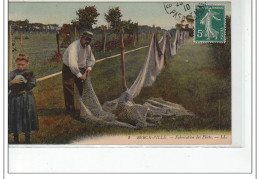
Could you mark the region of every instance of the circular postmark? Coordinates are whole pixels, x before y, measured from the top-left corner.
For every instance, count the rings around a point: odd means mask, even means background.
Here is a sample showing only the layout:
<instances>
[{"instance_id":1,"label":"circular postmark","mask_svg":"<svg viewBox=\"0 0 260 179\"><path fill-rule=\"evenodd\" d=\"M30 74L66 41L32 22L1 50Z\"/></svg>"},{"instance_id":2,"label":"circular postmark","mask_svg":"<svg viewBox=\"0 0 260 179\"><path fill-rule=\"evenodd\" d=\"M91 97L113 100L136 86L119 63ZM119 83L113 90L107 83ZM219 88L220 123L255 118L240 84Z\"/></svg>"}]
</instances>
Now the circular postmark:
<instances>
[{"instance_id":1,"label":"circular postmark","mask_svg":"<svg viewBox=\"0 0 260 179\"><path fill-rule=\"evenodd\" d=\"M176 21L185 20L188 18L193 18L193 19L197 18L202 15L205 9L206 4L207 3L203 2L196 3L196 10L195 7L195 3L185 2L177 2L173 3L164 3L164 8L167 14L168 14L172 15L173 19L174 17Z\"/></svg>"}]
</instances>

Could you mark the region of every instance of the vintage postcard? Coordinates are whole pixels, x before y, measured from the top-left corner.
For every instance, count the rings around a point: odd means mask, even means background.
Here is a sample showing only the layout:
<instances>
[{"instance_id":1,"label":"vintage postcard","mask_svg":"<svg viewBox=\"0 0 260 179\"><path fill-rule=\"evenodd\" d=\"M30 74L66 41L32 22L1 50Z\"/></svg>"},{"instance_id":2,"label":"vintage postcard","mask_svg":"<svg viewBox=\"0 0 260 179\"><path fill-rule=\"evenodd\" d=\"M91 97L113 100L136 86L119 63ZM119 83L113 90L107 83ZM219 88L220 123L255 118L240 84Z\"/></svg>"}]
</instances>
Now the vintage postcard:
<instances>
[{"instance_id":1,"label":"vintage postcard","mask_svg":"<svg viewBox=\"0 0 260 179\"><path fill-rule=\"evenodd\" d=\"M29 174L142 173L190 173L249 173L256 170L252 168L254 159L252 144L254 128L252 109L253 101L253 65L251 44L254 38L252 28L253 20L251 16L252 0L211 1L130 1L118 1L50 0L46 1L36 0L4 0L4 58L3 62L4 82L4 131L4 167L6 178L28 178L36 176ZM63 175L64 179L72 175Z\"/></svg>"},{"instance_id":2,"label":"vintage postcard","mask_svg":"<svg viewBox=\"0 0 260 179\"><path fill-rule=\"evenodd\" d=\"M225 2L92 2L28 2L10 1L8 5L8 140L9 146L58 144L81 145L224 145L232 145L231 86L231 2Z\"/></svg>"}]
</instances>

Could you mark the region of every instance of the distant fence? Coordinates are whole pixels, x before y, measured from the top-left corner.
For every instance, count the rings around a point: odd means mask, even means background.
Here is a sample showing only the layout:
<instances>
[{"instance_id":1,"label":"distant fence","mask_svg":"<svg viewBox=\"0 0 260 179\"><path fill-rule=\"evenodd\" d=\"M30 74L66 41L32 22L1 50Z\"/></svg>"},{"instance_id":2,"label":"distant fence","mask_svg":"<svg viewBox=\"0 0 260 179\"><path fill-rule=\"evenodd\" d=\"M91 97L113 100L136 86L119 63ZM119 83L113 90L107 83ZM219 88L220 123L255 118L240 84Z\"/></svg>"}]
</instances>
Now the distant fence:
<instances>
[{"instance_id":1,"label":"distant fence","mask_svg":"<svg viewBox=\"0 0 260 179\"><path fill-rule=\"evenodd\" d=\"M37 80L37 82L41 81L57 76L61 74L62 73L61 71L41 78L39 78ZM121 56L121 54L117 54L112 56L111 56L100 59L95 62L97 63L102 62L102 61L114 58L120 56ZM141 47L131 50L125 52L125 54L133 52L139 50L149 47L150 46L144 46L142 47Z\"/></svg>"}]
</instances>

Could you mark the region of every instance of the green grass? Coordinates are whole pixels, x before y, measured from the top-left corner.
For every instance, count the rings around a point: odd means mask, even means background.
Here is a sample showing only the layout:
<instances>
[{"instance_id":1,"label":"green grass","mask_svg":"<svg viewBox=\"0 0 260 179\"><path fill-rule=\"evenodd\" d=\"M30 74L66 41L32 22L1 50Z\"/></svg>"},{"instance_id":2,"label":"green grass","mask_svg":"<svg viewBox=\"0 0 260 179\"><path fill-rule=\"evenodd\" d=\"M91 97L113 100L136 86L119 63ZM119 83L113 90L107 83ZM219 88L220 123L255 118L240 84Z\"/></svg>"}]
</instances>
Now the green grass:
<instances>
[{"instance_id":1,"label":"green grass","mask_svg":"<svg viewBox=\"0 0 260 179\"><path fill-rule=\"evenodd\" d=\"M168 60L168 64L161 74L158 77L152 87L142 90L141 94L136 98L136 102L141 103L145 101L150 96L159 97L182 105L199 116L196 122L187 123L187 125L197 126L195 128L206 127L216 129L220 128L230 130L231 126L231 78L230 74L223 74L223 75L215 73L214 68L214 54L212 54L212 50L208 44L196 44L192 43L192 39L189 39L178 51L176 56L172 60ZM220 117L221 121L219 123L219 102L220 104Z\"/></svg>"},{"instance_id":2,"label":"green grass","mask_svg":"<svg viewBox=\"0 0 260 179\"><path fill-rule=\"evenodd\" d=\"M220 74L215 71L213 62L214 58L212 50L208 44L193 44L192 39L188 39L185 44L181 46L176 55L167 61L167 65L163 70L152 87L144 88L141 93L134 101L141 104L150 97L160 97L166 100L183 105L187 109L195 113L196 117L187 117L167 118L163 119L160 126L141 129L136 131L117 127L112 127L102 126L90 123L82 123L71 118L64 110L64 102L62 89L61 76L57 76L47 80L39 82L37 86L34 90L40 125L40 130L32 133L32 143L37 144L65 144L80 137L87 136L112 135L119 134L123 135L136 134L202 134L209 134L230 133L231 127L231 79L230 74ZM121 80L120 56L97 64L96 64L91 75L93 87L102 105L105 101L116 99L123 91ZM139 72L148 53L148 48L146 48L126 55L126 76L128 87L133 83ZM77 110L78 108L78 94L76 92L75 102ZM219 101L220 103L220 123L219 120ZM9 142L12 142L12 138L9 134Z\"/></svg>"},{"instance_id":3,"label":"green grass","mask_svg":"<svg viewBox=\"0 0 260 179\"><path fill-rule=\"evenodd\" d=\"M28 35L29 39L22 39L22 48L21 52L26 54L29 58L29 67L34 73L34 74L37 78L40 77L44 76L57 72L61 70L61 64L57 63L47 64L44 63L53 56L57 50L56 35L54 34L23 34L23 37ZM15 69L15 60L19 53L20 40L18 39L13 39L13 42L15 42L15 46L16 50L13 54L13 69ZM63 53L64 49L61 49L61 53ZM17 36L16 33L13 37Z\"/></svg>"},{"instance_id":4,"label":"green grass","mask_svg":"<svg viewBox=\"0 0 260 179\"><path fill-rule=\"evenodd\" d=\"M22 39L22 48L21 52L26 54L30 60L29 64L29 68L33 71L36 78L44 77L45 76L61 71L62 67L62 62L46 63L49 58L50 60L57 50L56 34L23 34L23 37L28 36L30 39ZM111 56L117 54L121 52L120 48L110 51L106 51L105 53L101 52L93 52L96 59L97 60L102 58ZM15 39L16 35L18 38L18 34L14 34L13 41L15 44L14 48L17 50L13 52L13 63L12 68L15 69L15 60L20 52L20 39ZM148 45L150 40L148 35L143 41L139 40L135 47L133 45L125 46L125 51L144 46ZM93 42L101 39L101 34L97 34ZM117 38L115 34L111 34L108 38L108 40L112 40L113 38ZM61 48L61 53L62 55L66 48ZM61 44L61 39L60 42Z\"/></svg>"}]
</instances>

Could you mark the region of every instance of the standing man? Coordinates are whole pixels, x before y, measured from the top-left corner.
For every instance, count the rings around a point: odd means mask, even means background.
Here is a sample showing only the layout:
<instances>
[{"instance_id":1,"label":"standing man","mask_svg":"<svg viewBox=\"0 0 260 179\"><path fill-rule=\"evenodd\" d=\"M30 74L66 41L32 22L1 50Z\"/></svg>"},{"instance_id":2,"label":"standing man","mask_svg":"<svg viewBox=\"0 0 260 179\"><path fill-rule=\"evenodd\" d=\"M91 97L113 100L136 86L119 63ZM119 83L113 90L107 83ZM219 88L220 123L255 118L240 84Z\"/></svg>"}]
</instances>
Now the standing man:
<instances>
[{"instance_id":1,"label":"standing man","mask_svg":"<svg viewBox=\"0 0 260 179\"><path fill-rule=\"evenodd\" d=\"M65 51L63 55L63 61L62 76L63 88L65 103L66 111L70 113L70 114L74 116L75 112L74 99L74 83L75 83L79 92L80 96L82 96L83 87L83 83L86 79L87 76L90 75L91 70L95 63L95 58L93 55L90 45L89 45L93 37L93 33L89 31L85 31L82 35L80 39L77 40L70 44L68 48Z\"/></svg>"}]
</instances>

